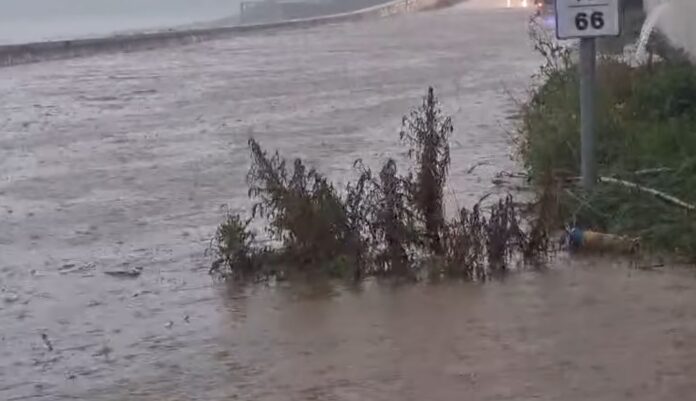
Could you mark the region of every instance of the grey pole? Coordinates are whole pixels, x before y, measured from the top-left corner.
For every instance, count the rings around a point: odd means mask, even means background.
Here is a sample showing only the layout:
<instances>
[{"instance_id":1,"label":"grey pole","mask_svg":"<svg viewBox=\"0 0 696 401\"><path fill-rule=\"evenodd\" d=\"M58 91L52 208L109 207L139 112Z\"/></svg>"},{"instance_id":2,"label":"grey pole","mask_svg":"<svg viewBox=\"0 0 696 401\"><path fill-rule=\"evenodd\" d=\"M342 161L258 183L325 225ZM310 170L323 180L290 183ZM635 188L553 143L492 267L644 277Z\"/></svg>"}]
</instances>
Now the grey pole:
<instances>
[{"instance_id":1,"label":"grey pole","mask_svg":"<svg viewBox=\"0 0 696 401\"><path fill-rule=\"evenodd\" d=\"M583 38L580 42L580 61L579 65L580 81L581 133L581 182L583 187L587 190L593 189L596 179L595 142L595 86L596 64L596 47L594 38Z\"/></svg>"}]
</instances>

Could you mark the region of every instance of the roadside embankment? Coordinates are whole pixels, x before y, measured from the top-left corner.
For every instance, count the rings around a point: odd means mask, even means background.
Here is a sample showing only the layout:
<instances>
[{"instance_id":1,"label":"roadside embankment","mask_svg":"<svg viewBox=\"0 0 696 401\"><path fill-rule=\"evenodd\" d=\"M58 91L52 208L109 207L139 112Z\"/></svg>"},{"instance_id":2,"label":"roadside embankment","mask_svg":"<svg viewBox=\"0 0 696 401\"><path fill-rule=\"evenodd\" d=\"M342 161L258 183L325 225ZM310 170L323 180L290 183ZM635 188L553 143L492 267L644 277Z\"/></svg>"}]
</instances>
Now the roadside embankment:
<instances>
[{"instance_id":1,"label":"roadside embankment","mask_svg":"<svg viewBox=\"0 0 696 401\"><path fill-rule=\"evenodd\" d=\"M686 63L667 62L651 63L636 67L614 59L601 59L598 65L597 129L596 158L600 177L594 189L588 192L576 186L580 159L579 83L576 66L563 50L542 44L540 48L546 51L547 62L538 75L539 83L523 107L518 139L521 155L531 179L541 186L557 184L560 212L564 223L594 230L640 238L643 247L650 251L674 253L692 258L696 256L696 221L694 214L696 199L696 67Z\"/></svg>"},{"instance_id":2,"label":"roadside embankment","mask_svg":"<svg viewBox=\"0 0 696 401\"><path fill-rule=\"evenodd\" d=\"M351 12L319 17L261 24L222 27L158 32L87 39L54 41L8 45L0 46L0 66L9 66L46 60L76 57L108 52L144 50L166 46L192 43L237 34L289 28L303 28L322 24L352 21L368 18L380 18L404 13L431 9L437 7L442 2L449 4L452 0L395 0L387 3Z\"/></svg>"}]
</instances>

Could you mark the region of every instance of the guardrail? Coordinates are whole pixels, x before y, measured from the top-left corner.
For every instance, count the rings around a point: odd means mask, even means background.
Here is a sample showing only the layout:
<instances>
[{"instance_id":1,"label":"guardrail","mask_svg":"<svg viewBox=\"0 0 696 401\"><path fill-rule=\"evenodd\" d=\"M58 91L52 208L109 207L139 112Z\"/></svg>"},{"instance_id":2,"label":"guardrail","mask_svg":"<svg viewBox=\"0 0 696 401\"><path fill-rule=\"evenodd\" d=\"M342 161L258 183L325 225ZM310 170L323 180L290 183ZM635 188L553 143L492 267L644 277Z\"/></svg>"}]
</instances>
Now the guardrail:
<instances>
[{"instance_id":1,"label":"guardrail","mask_svg":"<svg viewBox=\"0 0 696 401\"><path fill-rule=\"evenodd\" d=\"M35 62L92 55L99 53L140 51L158 48L166 46L193 43L222 37L237 34L287 28L301 28L324 24L359 20L365 18L384 17L409 12L432 8L437 6L444 0L395 0L387 3L351 12L311 18L291 20L262 24L229 26L230 27L207 28L112 36L100 38L39 42L26 44L0 45L0 67L4 67Z\"/></svg>"}]
</instances>

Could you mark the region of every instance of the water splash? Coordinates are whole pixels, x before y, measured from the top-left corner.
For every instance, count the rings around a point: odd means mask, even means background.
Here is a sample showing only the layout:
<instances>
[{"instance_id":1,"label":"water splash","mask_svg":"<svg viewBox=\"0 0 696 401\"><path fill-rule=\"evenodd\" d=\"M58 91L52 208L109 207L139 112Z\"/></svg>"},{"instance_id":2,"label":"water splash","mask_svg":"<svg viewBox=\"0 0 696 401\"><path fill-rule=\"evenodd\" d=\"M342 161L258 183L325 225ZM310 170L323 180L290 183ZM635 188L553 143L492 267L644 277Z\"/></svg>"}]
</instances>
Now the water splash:
<instances>
[{"instance_id":1,"label":"water splash","mask_svg":"<svg viewBox=\"0 0 696 401\"><path fill-rule=\"evenodd\" d=\"M661 16L669 4L670 3L662 3L650 10L642 27L639 39L637 43L635 55L635 62L640 63L646 60L646 55L647 45L652 34Z\"/></svg>"},{"instance_id":2,"label":"water splash","mask_svg":"<svg viewBox=\"0 0 696 401\"><path fill-rule=\"evenodd\" d=\"M644 7L649 16L658 12L653 28L658 29L664 37L675 50L682 52L689 57L691 61L696 62L696 26L693 22L696 18L696 1L692 0L644 0Z\"/></svg>"}]
</instances>

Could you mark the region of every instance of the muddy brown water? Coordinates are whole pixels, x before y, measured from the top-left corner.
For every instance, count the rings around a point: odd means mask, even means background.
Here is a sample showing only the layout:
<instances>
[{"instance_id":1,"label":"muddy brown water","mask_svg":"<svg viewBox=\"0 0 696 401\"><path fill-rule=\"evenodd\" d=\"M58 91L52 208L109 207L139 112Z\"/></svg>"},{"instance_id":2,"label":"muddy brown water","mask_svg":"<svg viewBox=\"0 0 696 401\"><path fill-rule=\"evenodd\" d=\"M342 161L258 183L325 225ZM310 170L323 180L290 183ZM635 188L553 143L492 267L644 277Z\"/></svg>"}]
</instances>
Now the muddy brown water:
<instances>
[{"instance_id":1,"label":"muddy brown water","mask_svg":"<svg viewBox=\"0 0 696 401\"><path fill-rule=\"evenodd\" d=\"M499 170L514 169L508 135L515 96L523 94L538 61L525 37L527 12L480 0L451 9L390 19L234 38L178 48L35 64L0 70L0 379L0 399L5 400L470 400L619 400L692 399L694 392L696 278L688 270L638 271L604 260L558 259L545 271L514 274L502 280L484 284L451 283L408 285L368 282L354 288L333 284L229 288L206 275L210 261L203 253L225 204L237 211L248 206L243 176L249 162L245 144L250 135L290 156L303 156L339 183L347 181L354 158L375 164L389 155L404 159L396 137L401 116L419 102L428 85L434 85L455 122L449 199L453 205L475 201L485 193L506 191L490 183ZM142 267L139 277L113 277L104 272Z\"/></svg>"},{"instance_id":2,"label":"muddy brown water","mask_svg":"<svg viewBox=\"0 0 696 401\"><path fill-rule=\"evenodd\" d=\"M689 399L696 390L696 312L692 306L696 295L696 278L691 270L640 271L602 259L567 259L561 256L550 270L517 273L487 284L453 283L402 285L370 281L354 286L331 284L288 284L242 288L220 285L163 290L164 285L146 285L161 290L150 293L131 293L138 289L108 291L112 299L93 300L93 306L66 305L41 319L54 349L48 352L38 335L3 339L5 346L27 346L31 351L3 367L3 390L8 399L171 400L533 400L622 400ZM87 298L76 293L75 303Z\"/></svg>"}]
</instances>

